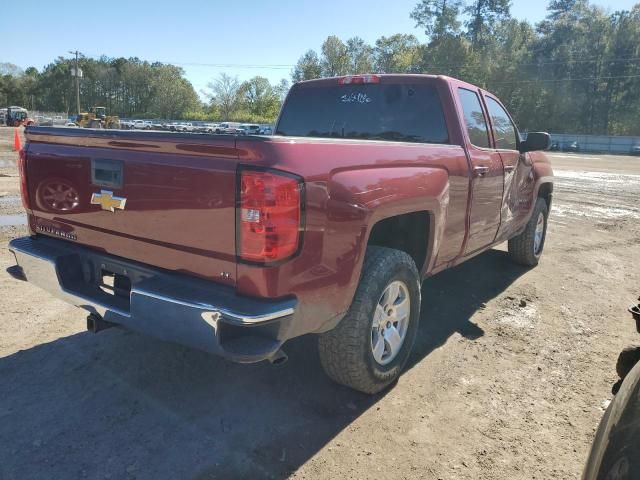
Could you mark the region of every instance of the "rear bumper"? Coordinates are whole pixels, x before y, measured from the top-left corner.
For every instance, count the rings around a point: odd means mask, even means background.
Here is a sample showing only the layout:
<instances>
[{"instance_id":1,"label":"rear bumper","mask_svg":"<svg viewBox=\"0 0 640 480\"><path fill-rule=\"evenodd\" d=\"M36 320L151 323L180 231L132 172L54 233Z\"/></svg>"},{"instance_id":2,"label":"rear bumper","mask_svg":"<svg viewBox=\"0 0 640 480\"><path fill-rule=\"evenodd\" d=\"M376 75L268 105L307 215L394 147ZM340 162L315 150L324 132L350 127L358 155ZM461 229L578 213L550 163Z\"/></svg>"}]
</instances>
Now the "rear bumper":
<instances>
[{"instance_id":1,"label":"rear bumper","mask_svg":"<svg viewBox=\"0 0 640 480\"><path fill-rule=\"evenodd\" d=\"M255 362L270 358L276 354L288 336L296 305L296 299L269 301L239 296L232 288L180 274L169 272L91 250L66 241L43 237L25 237L10 241L9 248L15 256L17 265L6 270L15 278L28 281L57 297L111 322L141 333L220 355L238 362ZM112 295L100 287L104 270L130 280L130 289L124 294Z\"/></svg>"}]
</instances>

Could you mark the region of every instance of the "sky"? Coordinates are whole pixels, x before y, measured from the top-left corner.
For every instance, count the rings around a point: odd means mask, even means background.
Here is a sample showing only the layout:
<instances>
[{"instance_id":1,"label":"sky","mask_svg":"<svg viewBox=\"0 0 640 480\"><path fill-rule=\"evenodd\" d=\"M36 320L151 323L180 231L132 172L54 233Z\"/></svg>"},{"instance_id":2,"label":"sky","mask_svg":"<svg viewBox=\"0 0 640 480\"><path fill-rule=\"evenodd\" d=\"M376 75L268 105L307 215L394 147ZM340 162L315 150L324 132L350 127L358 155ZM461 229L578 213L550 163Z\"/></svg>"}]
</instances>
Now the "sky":
<instances>
[{"instance_id":1,"label":"sky","mask_svg":"<svg viewBox=\"0 0 640 480\"><path fill-rule=\"evenodd\" d=\"M60 55L71 57L69 51L78 50L87 56L132 57L175 64L184 68L187 76L199 93L223 71L242 80L258 75L265 76L273 83L290 76L293 65L309 47L318 50L328 35L336 35L344 40L356 35L373 44L379 36L413 32L421 41L426 39L408 15L419 0L245 0L241 1L111 0L104 2L57 0L51 2L39 0L3 2L2 41L0 45L0 62L13 63L23 68L31 66L41 69ZM536 22L544 17L546 0L512 0L512 16ZM592 3L614 10L629 9L640 0L593 0Z\"/></svg>"}]
</instances>

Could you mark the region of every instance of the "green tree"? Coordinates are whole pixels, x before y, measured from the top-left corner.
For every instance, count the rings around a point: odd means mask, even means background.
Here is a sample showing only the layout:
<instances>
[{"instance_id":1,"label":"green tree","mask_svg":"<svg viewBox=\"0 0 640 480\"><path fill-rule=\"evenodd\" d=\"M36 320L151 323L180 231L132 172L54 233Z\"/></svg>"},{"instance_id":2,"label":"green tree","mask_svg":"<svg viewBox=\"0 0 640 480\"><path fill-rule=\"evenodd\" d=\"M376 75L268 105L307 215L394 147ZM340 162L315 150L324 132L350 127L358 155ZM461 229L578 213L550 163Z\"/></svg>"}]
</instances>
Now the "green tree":
<instances>
[{"instance_id":1,"label":"green tree","mask_svg":"<svg viewBox=\"0 0 640 480\"><path fill-rule=\"evenodd\" d=\"M183 77L184 73L181 68L171 65L158 65L153 67L154 71L153 80L150 86L153 92L153 99L149 106L148 113L152 116L166 119L181 118L188 112L192 113L201 111L201 106L200 101L195 91L190 83Z\"/></svg>"},{"instance_id":2,"label":"green tree","mask_svg":"<svg viewBox=\"0 0 640 480\"><path fill-rule=\"evenodd\" d=\"M289 91L290 87L289 81L285 79L281 79L279 83L274 87L274 91L278 96L278 98L281 105L284 101Z\"/></svg>"},{"instance_id":3,"label":"green tree","mask_svg":"<svg viewBox=\"0 0 640 480\"><path fill-rule=\"evenodd\" d=\"M336 36L329 36L322 45L321 49L322 55L321 59L322 75L326 77L345 75L349 72L349 58L346 45Z\"/></svg>"},{"instance_id":4,"label":"green tree","mask_svg":"<svg viewBox=\"0 0 640 480\"><path fill-rule=\"evenodd\" d=\"M374 66L375 60L374 53L374 49L361 38L356 36L347 40L346 45L346 50L348 61L348 73L357 74L370 73L374 71Z\"/></svg>"},{"instance_id":5,"label":"green tree","mask_svg":"<svg viewBox=\"0 0 640 480\"><path fill-rule=\"evenodd\" d=\"M458 35L461 25L459 19L460 10L463 4L461 0L422 0L414 9L411 13L411 18L416 22L416 26L423 28L426 35L430 40L435 41L446 35Z\"/></svg>"},{"instance_id":6,"label":"green tree","mask_svg":"<svg viewBox=\"0 0 640 480\"><path fill-rule=\"evenodd\" d=\"M492 26L500 20L507 19L510 15L510 8L511 0L475 0L464 9L470 18L467 23L467 33L474 48L482 47L488 39L492 32Z\"/></svg>"},{"instance_id":7,"label":"green tree","mask_svg":"<svg viewBox=\"0 0 640 480\"><path fill-rule=\"evenodd\" d=\"M250 115L254 119L261 119L257 121L269 121L273 119L277 116L280 106L280 101L279 94L265 77L257 76L241 84L240 93L242 97L242 101L244 108Z\"/></svg>"},{"instance_id":8,"label":"green tree","mask_svg":"<svg viewBox=\"0 0 640 480\"><path fill-rule=\"evenodd\" d=\"M308 50L298 61L292 73L292 80L295 82L319 78L322 76L322 67L317 53L313 50Z\"/></svg>"},{"instance_id":9,"label":"green tree","mask_svg":"<svg viewBox=\"0 0 640 480\"><path fill-rule=\"evenodd\" d=\"M401 34L397 34L389 37L380 37L376 42L375 48L376 70L382 73L409 73L418 71L420 63L420 45L418 39L413 35Z\"/></svg>"},{"instance_id":10,"label":"green tree","mask_svg":"<svg viewBox=\"0 0 640 480\"><path fill-rule=\"evenodd\" d=\"M217 79L208 84L209 92L206 93L210 98L212 103L218 110L223 120L229 120L239 109L241 102L240 82L237 77L232 77L222 72Z\"/></svg>"}]
</instances>

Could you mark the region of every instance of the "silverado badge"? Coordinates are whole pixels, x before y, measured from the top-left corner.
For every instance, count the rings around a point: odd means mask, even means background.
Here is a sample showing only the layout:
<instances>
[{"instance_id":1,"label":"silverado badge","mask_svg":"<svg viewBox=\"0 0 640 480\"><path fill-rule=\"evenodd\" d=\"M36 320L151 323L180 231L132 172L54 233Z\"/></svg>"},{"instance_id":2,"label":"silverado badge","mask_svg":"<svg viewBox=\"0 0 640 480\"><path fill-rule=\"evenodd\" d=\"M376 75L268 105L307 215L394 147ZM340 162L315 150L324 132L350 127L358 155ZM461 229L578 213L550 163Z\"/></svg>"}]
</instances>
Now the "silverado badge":
<instances>
[{"instance_id":1,"label":"silverado badge","mask_svg":"<svg viewBox=\"0 0 640 480\"><path fill-rule=\"evenodd\" d=\"M93 193L91 199L91 204L100 205L102 210L108 211L115 212L115 209L120 209L124 210L126 202L126 198L113 196L113 192L109 191L101 190L100 193Z\"/></svg>"}]
</instances>

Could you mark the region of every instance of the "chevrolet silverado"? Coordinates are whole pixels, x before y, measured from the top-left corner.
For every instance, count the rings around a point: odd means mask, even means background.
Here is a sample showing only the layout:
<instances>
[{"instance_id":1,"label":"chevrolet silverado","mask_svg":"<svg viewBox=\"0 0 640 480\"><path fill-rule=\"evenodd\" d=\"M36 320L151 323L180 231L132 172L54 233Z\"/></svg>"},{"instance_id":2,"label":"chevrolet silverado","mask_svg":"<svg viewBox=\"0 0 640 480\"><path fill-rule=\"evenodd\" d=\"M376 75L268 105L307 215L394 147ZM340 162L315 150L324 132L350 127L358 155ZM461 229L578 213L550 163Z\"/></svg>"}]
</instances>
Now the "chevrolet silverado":
<instances>
[{"instance_id":1,"label":"chevrolet silverado","mask_svg":"<svg viewBox=\"0 0 640 480\"><path fill-rule=\"evenodd\" d=\"M68 129L29 127L18 164L30 235L10 242L17 263L8 272L88 311L87 329L97 331L115 325L224 356L237 362L280 361L286 358L281 348L287 340L309 333L317 334L321 364L332 380L367 393L379 392L397 379L411 352L420 318L422 280L508 240L509 255L519 264L535 267L543 250L553 189L551 164L541 151L549 147L549 134L531 131L524 140L498 97L473 85L449 77L426 75L357 75L295 83L286 98L272 136L170 134L161 132Z\"/></svg>"}]
</instances>

